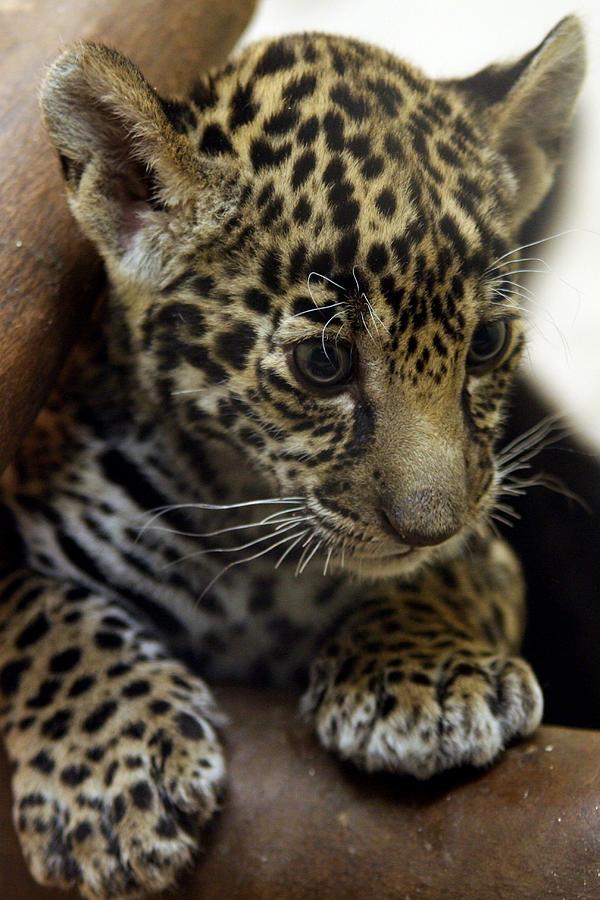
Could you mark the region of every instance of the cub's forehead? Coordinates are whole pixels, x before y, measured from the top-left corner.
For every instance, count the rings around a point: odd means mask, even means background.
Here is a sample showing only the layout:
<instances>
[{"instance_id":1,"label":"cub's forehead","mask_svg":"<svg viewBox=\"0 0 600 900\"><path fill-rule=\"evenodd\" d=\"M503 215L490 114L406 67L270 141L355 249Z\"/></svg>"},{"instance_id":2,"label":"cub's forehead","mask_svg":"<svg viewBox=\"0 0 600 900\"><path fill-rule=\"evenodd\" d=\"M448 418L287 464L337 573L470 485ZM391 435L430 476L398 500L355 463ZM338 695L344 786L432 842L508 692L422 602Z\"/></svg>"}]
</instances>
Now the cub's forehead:
<instances>
[{"instance_id":1,"label":"cub's forehead","mask_svg":"<svg viewBox=\"0 0 600 900\"><path fill-rule=\"evenodd\" d=\"M227 239L226 251L231 251L232 277L251 308L279 308L294 336L311 326L310 308L324 307L323 320L311 324L320 329L339 310L335 302L348 303L347 315L335 318L336 329L345 319L359 327L375 313L389 330L441 320L459 336L463 327L453 319L476 304L475 282L506 248L503 238L502 179L499 164L468 108L455 90L439 85L386 52L359 42L325 35L299 35L252 46L220 72L201 81L192 97L198 112L195 139L200 150L239 167L246 198L237 226Z\"/></svg>"},{"instance_id":2,"label":"cub's forehead","mask_svg":"<svg viewBox=\"0 0 600 900\"><path fill-rule=\"evenodd\" d=\"M252 185L252 211L258 218L258 233L290 241L301 234L315 247L335 247L339 270L367 264L375 272L385 269L390 254L404 255L418 241L422 253L437 255L441 241L451 242L456 252L486 252L485 244L494 244L493 225L502 220L503 182L501 166L457 91L436 83L391 54L358 41L308 33L265 42L248 48L222 71L198 84L192 98L199 111L198 145L201 152L239 160Z\"/></svg>"},{"instance_id":3,"label":"cub's forehead","mask_svg":"<svg viewBox=\"0 0 600 900\"><path fill-rule=\"evenodd\" d=\"M358 163L357 170L367 183L396 168L402 172L409 168L414 178L426 173L438 185L443 182L447 168L464 170L479 166L489 167L492 160L481 131L458 92L425 76L422 72L381 49L354 40L316 34L294 35L253 45L215 75L199 83L192 97L202 114L201 151L213 154L233 152L249 159L255 173L274 168L288 160L296 147L325 149L330 154L343 153ZM300 166L295 178L301 182L304 173Z\"/></svg>"}]
</instances>

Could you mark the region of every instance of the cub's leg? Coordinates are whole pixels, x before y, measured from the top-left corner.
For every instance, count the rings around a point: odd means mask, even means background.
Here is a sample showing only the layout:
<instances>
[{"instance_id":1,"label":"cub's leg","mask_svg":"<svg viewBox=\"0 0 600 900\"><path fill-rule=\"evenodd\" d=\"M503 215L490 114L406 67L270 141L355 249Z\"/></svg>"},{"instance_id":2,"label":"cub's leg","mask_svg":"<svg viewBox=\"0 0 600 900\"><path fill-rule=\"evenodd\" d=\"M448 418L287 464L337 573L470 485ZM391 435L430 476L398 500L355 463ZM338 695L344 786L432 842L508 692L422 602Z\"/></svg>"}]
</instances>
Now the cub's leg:
<instances>
[{"instance_id":1,"label":"cub's leg","mask_svg":"<svg viewBox=\"0 0 600 900\"><path fill-rule=\"evenodd\" d=\"M303 710L313 721L323 745L368 770L392 770L426 778L440 771L463 764L484 765L492 761L514 736L530 734L539 724L542 712L542 693L528 664L516 655L522 634L523 612L523 585L519 563L504 543L492 537L476 546L464 558L424 572L409 586L386 582L344 625L326 646L311 668L310 686L303 699Z\"/></svg>"},{"instance_id":2,"label":"cub's leg","mask_svg":"<svg viewBox=\"0 0 600 900\"><path fill-rule=\"evenodd\" d=\"M214 727L219 719L207 687L167 654L163 646L123 608L77 586L65 586L22 570L0 577L0 689L2 696L1 721L8 754L13 764L14 818L25 857L34 876L43 883L64 886L78 885L84 896L110 898L141 895L170 886L179 871L194 856L199 828L210 819L217 807L224 780L224 758Z\"/></svg>"}]
</instances>

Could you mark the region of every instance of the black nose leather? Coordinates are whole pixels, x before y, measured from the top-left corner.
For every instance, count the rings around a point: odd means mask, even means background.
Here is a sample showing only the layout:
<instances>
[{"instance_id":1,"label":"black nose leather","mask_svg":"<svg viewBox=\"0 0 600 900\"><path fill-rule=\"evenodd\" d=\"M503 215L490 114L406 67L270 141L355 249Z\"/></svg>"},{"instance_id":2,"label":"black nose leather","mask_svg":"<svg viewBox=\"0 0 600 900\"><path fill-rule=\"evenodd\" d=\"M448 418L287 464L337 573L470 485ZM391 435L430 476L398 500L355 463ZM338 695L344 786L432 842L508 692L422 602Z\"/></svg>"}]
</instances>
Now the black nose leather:
<instances>
[{"instance_id":1,"label":"black nose leather","mask_svg":"<svg viewBox=\"0 0 600 900\"><path fill-rule=\"evenodd\" d=\"M382 523L385 531L402 543L411 547L437 546L453 536L460 530L462 523L459 518L450 511L444 510L435 515L429 515L421 509L417 511L413 503L407 502L398 507L382 510Z\"/></svg>"}]
</instances>

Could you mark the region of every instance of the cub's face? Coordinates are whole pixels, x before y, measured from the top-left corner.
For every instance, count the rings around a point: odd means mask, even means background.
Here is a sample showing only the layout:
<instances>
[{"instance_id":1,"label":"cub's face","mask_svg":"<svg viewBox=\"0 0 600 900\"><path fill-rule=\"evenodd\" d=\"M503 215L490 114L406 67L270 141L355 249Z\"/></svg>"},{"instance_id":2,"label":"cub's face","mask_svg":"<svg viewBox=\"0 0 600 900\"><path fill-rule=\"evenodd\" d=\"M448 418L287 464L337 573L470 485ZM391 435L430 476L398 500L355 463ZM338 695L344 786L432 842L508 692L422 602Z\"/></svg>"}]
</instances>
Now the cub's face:
<instances>
[{"instance_id":1,"label":"cub's face","mask_svg":"<svg viewBox=\"0 0 600 900\"><path fill-rule=\"evenodd\" d=\"M386 53L357 42L317 35L292 37L251 47L231 65L200 83L189 103L161 101L126 60L102 48L82 44L59 59L46 80L43 101L48 125L64 162L73 210L105 257L146 402L198 446L216 431L239 448L283 497L299 497L310 532L332 559L366 575L404 573L435 552L453 547L490 514L499 481L494 455L507 387L523 346L516 243L520 224L540 203L552 183L558 152L583 73L582 37L577 20L567 19L528 57L511 66L493 68L463 82L438 84Z\"/></svg>"}]
</instances>

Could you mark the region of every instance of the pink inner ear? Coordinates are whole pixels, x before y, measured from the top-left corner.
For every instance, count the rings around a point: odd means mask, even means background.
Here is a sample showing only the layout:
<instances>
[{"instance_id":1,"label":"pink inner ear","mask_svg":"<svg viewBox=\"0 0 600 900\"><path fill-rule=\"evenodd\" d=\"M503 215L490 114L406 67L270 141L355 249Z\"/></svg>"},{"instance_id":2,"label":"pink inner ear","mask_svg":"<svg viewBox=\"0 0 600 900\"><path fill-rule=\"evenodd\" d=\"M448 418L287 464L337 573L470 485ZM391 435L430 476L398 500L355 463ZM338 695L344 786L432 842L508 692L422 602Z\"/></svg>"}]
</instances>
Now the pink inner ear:
<instances>
[{"instance_id":1,"label":"pink inner ear","mask_svg":"<svg viewBox=\"0 0 600 900\"><path fill-rule=\"evenodd\" d=\"M143 224L143 214L149 210L159 208L154 196L155 188L153 175L146 170L144 166L136 161L129 160L127 169L116 174L112 186L112 197L118 204L121 210L119 236L124 250L129 249L135 236Z\"/></svg>"},{"instance_id":2,"label":"pink inner ear","mask_svg":"<svg viewBox=\"0 0 600 900\"><path fill-rule=\"evenodd\" d=\"M121 242L124 250L130 249L135 236L142 226L143 220L143 213L149 209L149 205L142 201L130 201L122 205L120 236Z\"/></svg>"}]
</instances>

